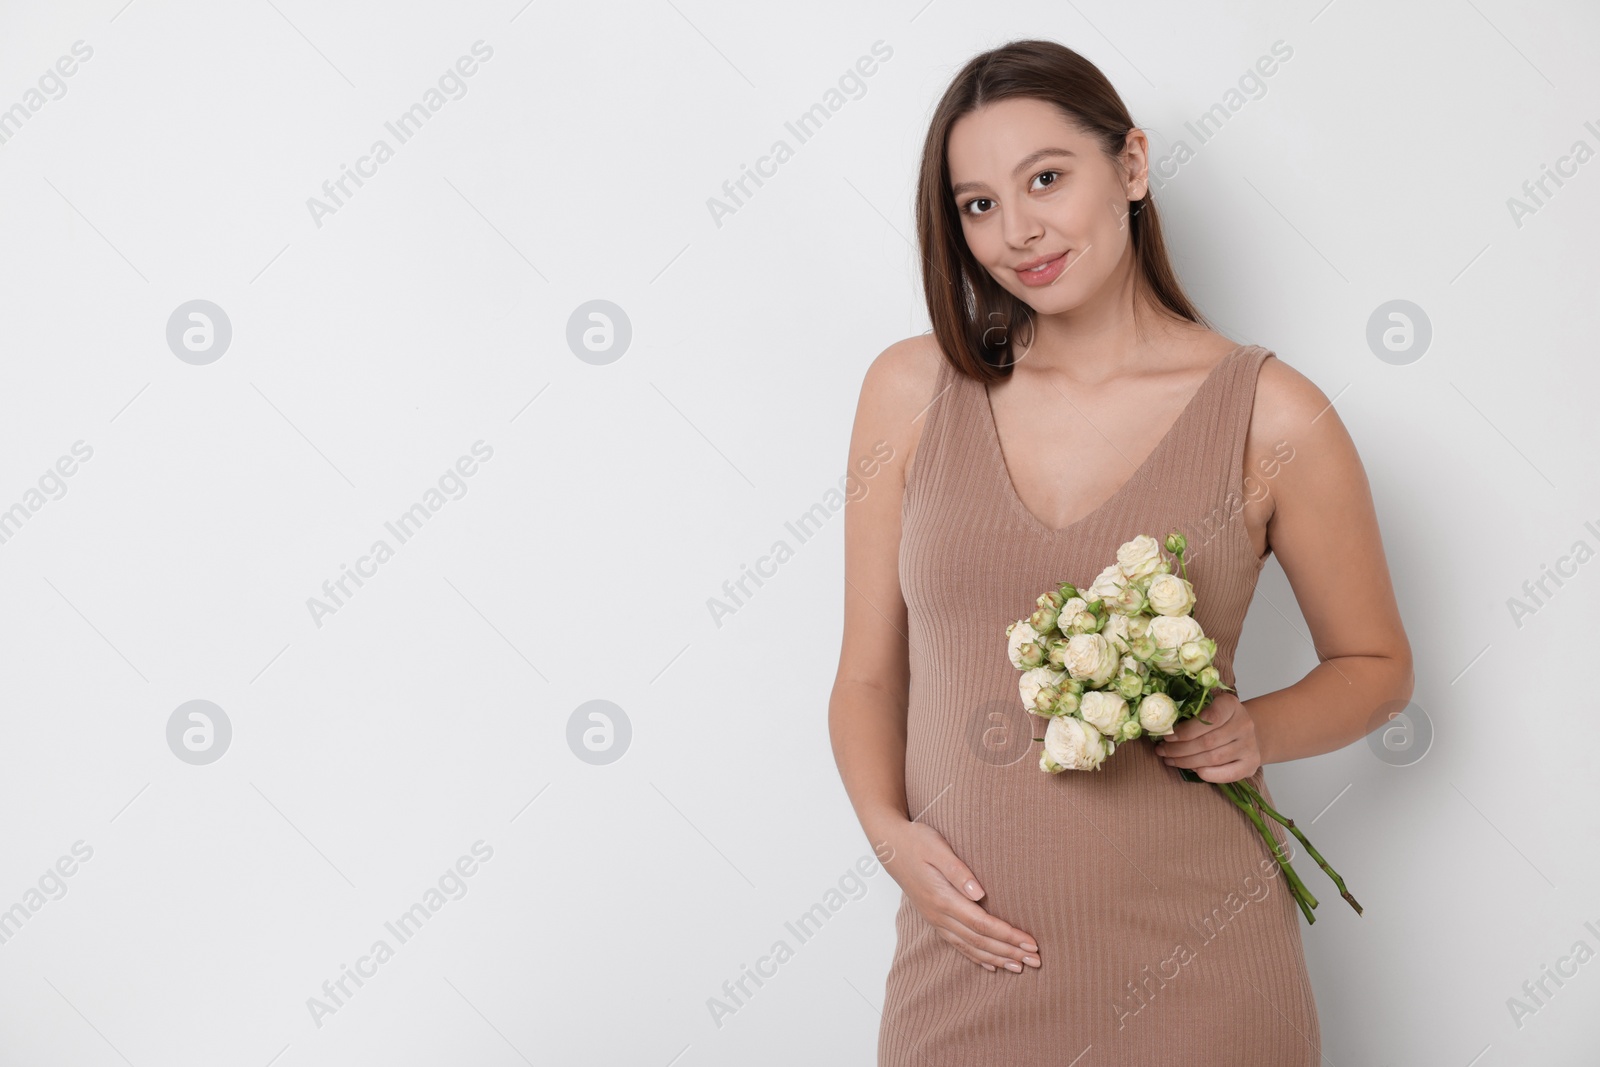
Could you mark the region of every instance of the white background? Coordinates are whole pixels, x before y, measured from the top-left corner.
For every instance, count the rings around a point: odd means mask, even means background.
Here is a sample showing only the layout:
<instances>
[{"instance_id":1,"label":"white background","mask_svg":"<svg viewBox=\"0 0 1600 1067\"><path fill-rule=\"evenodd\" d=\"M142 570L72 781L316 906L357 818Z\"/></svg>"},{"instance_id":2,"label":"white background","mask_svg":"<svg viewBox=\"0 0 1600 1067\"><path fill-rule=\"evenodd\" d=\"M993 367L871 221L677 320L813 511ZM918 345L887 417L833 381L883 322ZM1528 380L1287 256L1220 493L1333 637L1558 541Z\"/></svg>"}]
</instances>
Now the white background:
<instances>
[{"instance_id":1,"label":"white background","mask_svg":"<svg viewBox=\"0 0 1600 1067\"><path fill-rule=\"evenodd\" d=\"M18 504L80 439L94 454L0 545L0 909L19 905L78 840L94 853L0 945L3 1064L872 1064L899 890L882 871L720 1028L706 1006L870 851L841 788L825 732L842 602L842 518L836 516L720 627L706 604L839 482L862 372L885 345L926 329L910 217L918 155L933 102L970 55L1016 37L1054 38L1099 63L1157 144L1174 142L1280 40L1294 53L1157 194L1185 286L1226 335L1270 348L1333 397L1366 462L1418 671L1414 711L1435 733L1425 759L1400 767L1367 745L1268 769L1272 788L1367 907L1358 918L1330 890L1305 940L1330 1064L1592 1064L1600 962L1588 962L1518 1029L1506 1001L1600 925L1590 670L1600 563L1589 562L1519 627L1506 602L1580 540L1600 549L1593 425L1600 161L1590 160L1519 226L1507 202L1581 140L1600 149L1599 16L1590 4L1187 3L766 5L658 0L615 5L109 1L0 7L0 109L17 105L77 40L94 52L0 147L0 509ZM1317 661L1281 570L1269 561L1241 643L1241 696L1290 685ZM494 51L453 99L319 227L306 205L479 39ZM320 1027L306 1005L480 839L493 858ZM306 606L480 439L494 451L453 499L319 627ZM1405 366L1378 359L1365 341L1369 316L1392 299L1414 301L1432 321L1432 346ZM222 759L196 767L167 747L167 719L194 698L219 704L234 730ZM167 318L194 298L221 306L234 334L221 359L191 366L167 347ZM595 698L616 702L633 728L623 759L591 766L566 741L573 710ZM574 309L601 298L625 310L633 342L605 366L578 359L565 339ZM881 39L893 55L807 144L784 130ZM781 137L796 154L719 226L706 203Z\"/></svg>"}]
</instances>

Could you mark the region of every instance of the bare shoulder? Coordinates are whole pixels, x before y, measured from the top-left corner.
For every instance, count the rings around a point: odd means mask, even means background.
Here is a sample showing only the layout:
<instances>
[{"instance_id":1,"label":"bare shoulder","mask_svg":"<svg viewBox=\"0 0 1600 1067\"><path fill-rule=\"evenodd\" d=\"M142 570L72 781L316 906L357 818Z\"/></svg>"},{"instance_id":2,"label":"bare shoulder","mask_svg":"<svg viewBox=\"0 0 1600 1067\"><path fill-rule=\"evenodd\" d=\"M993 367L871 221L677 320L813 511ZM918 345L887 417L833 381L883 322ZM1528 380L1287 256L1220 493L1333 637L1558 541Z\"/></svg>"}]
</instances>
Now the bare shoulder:
<instances>
[{"instance_id":1,"label":"bare shoulder","mask_svg":"<svg viewBox=\"0 0 1600 1067\"><path fill-rule=\"evenodd\" d=\"M856 435L861 445L881 440L893 448L893 466L900 471L902 480L918 444L925 413L933 400L944 355L931 333L903 339L890 345L874 358L863 378L857 414Z\"/></svg>"},{"instance_id":2,"label":"bare shoulder","mask_svg":"<svg viewBox=\"0 0 1600 1067\"><path fill-rule=\"evenodd\" d=\"M1255 506L1261 509L1261 521L1279 522L1284 504L1307 514L1321 514L1340 500L1342 505L1366 492L1366 477L1357 449L1333 402L1316 383L1275 353L1261 362L1245 448L1246 489L1266 487Z\"/></svg>"},{"instance_id":3,"label":"bare shoulder","mask_svg":"<svg viewBox=\"0 0 1600 1067\"><path fill-rule=\"evenodd\" d=\"M870 395L875 402L896 405L916 404L919 408L930 399L944 357L932 334L921 334L894 342L881 352L868 367L863 384L863 397Z\"/></svg>"},{"instance_id":4,"label":"bare shoulder","mask_svg":"<svg viewBox=\"0 0 1600 1067\"><path fill-rule=\"evenodd\" d=\"M1260 363L1250 427L1251 434L1269 441L1298 439L1310 443L1344 435L1344 429L1326 394L1307 376L1274 353Z\"/></svg>"}]
</instances>

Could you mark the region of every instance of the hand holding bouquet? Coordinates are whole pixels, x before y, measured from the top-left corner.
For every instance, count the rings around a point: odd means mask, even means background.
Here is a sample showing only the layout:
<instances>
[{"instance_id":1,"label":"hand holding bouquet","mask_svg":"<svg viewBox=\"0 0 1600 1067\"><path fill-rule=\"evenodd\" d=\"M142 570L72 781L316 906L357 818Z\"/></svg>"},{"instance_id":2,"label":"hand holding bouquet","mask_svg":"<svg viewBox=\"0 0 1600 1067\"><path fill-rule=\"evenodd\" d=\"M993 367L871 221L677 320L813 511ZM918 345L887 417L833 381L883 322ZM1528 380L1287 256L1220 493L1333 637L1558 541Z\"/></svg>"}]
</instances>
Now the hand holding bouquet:
<instances>
[{"instance_id":1,"label":"hand holding bouquet","mask_svg":"<svg viewBox=\"0 0 1600 1067\"><path fill-rule=\"evenodd\" d=\"M1171 734L1176 721L1200 716L1217 691L1229 691L1212 662L1217 648L1192 615L1197 600L1183 561L1187 540L1174 530L1164 544L1179 562L1176 574L1154 538L1143 534L1119 547L1116 562L1107 566L1084 592L1067 582L1037 597L1035 612L1006 628L1008 659L1021 671L1019 690L1025 709L1048 720L1040 766L1046 772L1099 769L1119 743ZM1214 784L1256 825L1283 870L1304 916L1312 923L1317 902L1281 852L1263 817L1268 816L1288 828L1332 879L1358 915L1362 907L1294 823L1269 807L1248 779ZM1185 781L1204 782L1193 770L1178 770Z\"/></svg>"}]
</instances>

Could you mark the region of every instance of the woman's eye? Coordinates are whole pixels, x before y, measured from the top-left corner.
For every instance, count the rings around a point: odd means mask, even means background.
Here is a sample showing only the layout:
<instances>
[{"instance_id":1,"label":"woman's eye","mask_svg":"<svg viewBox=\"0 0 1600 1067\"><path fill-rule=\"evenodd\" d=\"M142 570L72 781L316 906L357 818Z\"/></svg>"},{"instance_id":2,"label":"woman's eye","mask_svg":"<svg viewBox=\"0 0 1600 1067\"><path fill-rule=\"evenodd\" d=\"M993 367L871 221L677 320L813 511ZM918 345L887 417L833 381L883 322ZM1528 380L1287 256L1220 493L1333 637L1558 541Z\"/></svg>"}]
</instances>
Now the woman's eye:
<instances>
[{"instance_id":1,"label":"woman's eye","mask_svg":"<svg viewBox=\"0 0 1600 1067\"><path fill-rule=\"evenodd\" d=\"M993 202L990 198L977 197L961 205L960 212L972 216L978 216L987 212ZM1041 188L1049 188L1058 183L1061 177L1061 171L1048 170L1036 175L1030 188L1036 191ZM1038 183L1044 182L1042 186Z\"/></svg>"}]
</instances>

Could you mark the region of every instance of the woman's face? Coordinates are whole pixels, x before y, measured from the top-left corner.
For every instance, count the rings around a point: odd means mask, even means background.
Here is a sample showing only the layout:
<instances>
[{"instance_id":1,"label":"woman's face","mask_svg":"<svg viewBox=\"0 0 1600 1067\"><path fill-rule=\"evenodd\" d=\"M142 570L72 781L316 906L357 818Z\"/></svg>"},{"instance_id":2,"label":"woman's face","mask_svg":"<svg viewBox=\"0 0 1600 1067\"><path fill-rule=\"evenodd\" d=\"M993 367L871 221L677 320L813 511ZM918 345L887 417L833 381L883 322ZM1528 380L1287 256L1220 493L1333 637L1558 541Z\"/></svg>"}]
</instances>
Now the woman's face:
<instances>
[{"instance_id":1,"label":"woman's face","mask_svg":"<svg viewBox=\"0 0 1600 1067\"><path fill-rule=\"evenodd\" d=\"M1131 201L1144 196L1144 134L1135 130L1123 155L1130 174L1140 175L1127 181L1094 141L1051 104L1035 98L1011 98L980 107L952 124L947 151L954 201L970 252L1003 287L1042 315L1078 307L1120 270L1131 242L1127 219Z\"/></svg>"}]
</instances>

